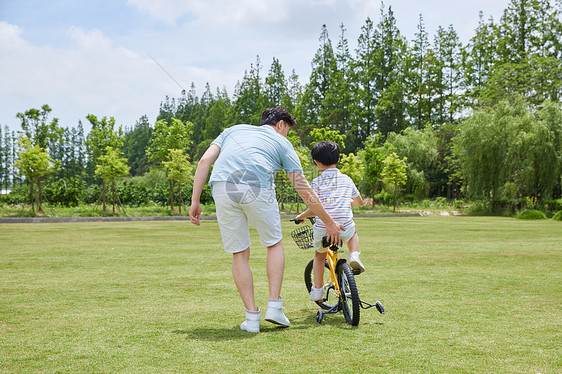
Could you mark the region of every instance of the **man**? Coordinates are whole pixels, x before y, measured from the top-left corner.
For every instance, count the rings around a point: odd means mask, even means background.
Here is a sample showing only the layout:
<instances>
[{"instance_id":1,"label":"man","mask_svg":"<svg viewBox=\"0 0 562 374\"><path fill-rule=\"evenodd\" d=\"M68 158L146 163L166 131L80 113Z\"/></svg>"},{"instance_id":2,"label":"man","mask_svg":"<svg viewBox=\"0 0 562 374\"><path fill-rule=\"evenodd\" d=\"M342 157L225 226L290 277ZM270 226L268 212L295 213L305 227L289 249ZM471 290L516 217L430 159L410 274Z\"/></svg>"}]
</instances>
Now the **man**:
<instances>
[{"instance_id":1,"label":"man","mask_svg":"<svg viewBox=\"0 0 562 374\"><path fill-rule=\"evenodd\" d=\"M190 213L191 222L196 225L200 225L201 208L200 203L200 196L211 166L215 164L210 179L217 217L225 251L233 254L232 272L234 280L245 307L246 320L240 325L241 329L251 332L259 332L261 315L261 310L255 306L252 271L249 266L250 249L249 222L258 230L261 243L268 249L266 265L269 287L269 298L265 320L284 327L289 326L289 321L284 314L280 295L285 263L280 219L273 181L276 172L282 169L286 171L291 182L311 211L325 222L329 239L339 243L341 225L335 222L323 207L317 195L311 188L304 176L300 162L291 144L286 138L290 129L296 122L286 109L279 107L266 109L261 115L260 126L238 125L226 129L215 139L199 161L195 175Z\"/></svg>"}]
</instances>

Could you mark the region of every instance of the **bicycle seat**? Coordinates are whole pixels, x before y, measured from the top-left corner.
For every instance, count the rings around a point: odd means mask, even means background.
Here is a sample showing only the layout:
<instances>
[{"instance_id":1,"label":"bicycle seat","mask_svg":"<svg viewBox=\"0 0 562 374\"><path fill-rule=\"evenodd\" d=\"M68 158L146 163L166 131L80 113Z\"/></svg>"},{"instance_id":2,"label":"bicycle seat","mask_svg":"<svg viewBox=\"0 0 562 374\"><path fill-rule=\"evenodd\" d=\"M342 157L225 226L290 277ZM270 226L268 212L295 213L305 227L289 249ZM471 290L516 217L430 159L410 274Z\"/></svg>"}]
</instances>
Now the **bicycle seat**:
<instances>
[{"instance_id":1,"label":"bicycle seat","mask_svg":"<svg viewBox=\"0 0 562 374\"><path fill-rule=\"evenodd\" d=\"M322 239L322 246L324 247L328 247L335 246L337 249L337 247L341 247L343 244L344 243L340 240L339 244L333 244L328 241L328 237L326 236L325 235Z\"/></svg>"}]
</instances>

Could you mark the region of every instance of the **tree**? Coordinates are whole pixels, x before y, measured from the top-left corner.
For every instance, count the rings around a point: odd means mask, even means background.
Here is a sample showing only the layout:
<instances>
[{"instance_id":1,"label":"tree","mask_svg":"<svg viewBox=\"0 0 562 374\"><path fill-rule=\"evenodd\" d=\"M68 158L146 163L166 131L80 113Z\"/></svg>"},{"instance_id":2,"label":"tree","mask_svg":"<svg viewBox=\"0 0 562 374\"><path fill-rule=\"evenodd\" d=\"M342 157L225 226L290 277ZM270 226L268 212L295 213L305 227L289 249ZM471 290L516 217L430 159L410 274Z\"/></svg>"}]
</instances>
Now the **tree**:
<instances>
[{"instance_id":1,"label":"tree","mask_svg":"<svg viewBox=\"0 0 562 374\"><path fill-rule=\"evenodd\" d=\"M528 131L522 144L523 152L516 152L524 155L521 160L522 167L516 177L521 180L522 195L535 197L537 201L544 203L553 197L553 191L562 181L562 104L549 101L545 101L535 113L534 120L530 121ZM514 159L513 155L510 159Z\"/></svg>"},{"instance_id":2,"label":"tree","mask_svg":"<svg viewBox=\"0 0 562 374\"><path fill-rule=\"evenodd\" d=\"M295 113L295 109L299 104L299 99L301 95L302 87L299 78L294 69L288 79L287 85L287 89L281 100L281 105L285 108L291 113Z\"/></svg>"},{"instance_id":3,"label":"tree","mask_svg":"<svg viewBox=\"0 0 562 374\"><path fill-rule=\"evenodd\" d=\"M259 56L257 56L255 66L251 63L249 71L245 71L243 79L235 91L232 110L233 110L233 123L258 124L263 109L264 103L263 91L264 93L263 85L260 77L260 73L262 68Z\"/></svg>"},{"instance_id":4,"label":"tree","mask_svg":"<svg viewBox=\"0 0 562 374\"><path fill-rule=\"evenodd\" d=\"M8 187L8 179L6 170L7 162L7 146L4 142L3 134L2 133L2 129L0 126L0 191Z\"/></svg>"},{"instance_id":5,"label":"tree","mask_svg":"<svg viewBox=\"0 0 562 374\"><path fill-rule=\"evenodd\" d=\"M303 97L298 113L299 118L306 124L305 132L308 133L313 129L325 125L321 120L327 118L333 109L334 101L327 101L327 95L330 88L334 83L334 75L337 69L337 65L331 41L328 34L327 26L322 24L321 34L319 39L320 44L314 56L312 63L312 71L309 79L309 83L305 86Z\"/></svg>"},{"instance_id":6,"label":"tree","mask_svg":"<svg viewBox=\"0 0 562 374\"><path fill-rule=\"evenodd\" d=\"M22 149L18 154L19 158L14 163L15 167L19 169L20 173L24 175L29 182L30 190L29 196L33 211L35 211L35 200L37 203L38 208L41 213L45 213L42 206L43 199L42 182L43 177L47 175L51 171L52 167L50 163L51 160L46 150L37 144L33 145L28 137L22 136L19 141L19 144ZM34 189L35 184L38 189L36 197Z\"/></svg>"},{"instance_id":7,"label":"tree","mask_svg":"<svg viewBox=\"0 0 562 374\"><path fill-rule=\"evenodd\" d=\"M205 120L205 127L203 131L203 140L214 140L229 124L229 117L228 112L230 105L230 101L225 91L221 92L218 92L216 98L213 102L210 107L208 116Z\"/></svg>"},{"instance_id":8,"label":"tree","mask_svg":"<svg viewBox=\"0 0 562 374\"><path fill-rule=\"evenodd\" d=\"M43 105L41 110L33 108L23 113L17 113L16 117L20 119L24 136L28 138L32 145L37 145L49 152L52 151L52 146L61 136L63 131L58 125L58 118L54 118L48 123L48 117L52 110L48 105Z\"/></svg>"},{"instance_id":9,"label":"tree","mask_svg":"<svg viewBox=\"0 0 562 374\"><path fill-rule=\"evenodd\" d=\"M119 178L125 176L129 173L129 167L126 163L128 159L120 157L119 150L118 150L109 146L108 145L102 155L98 157L95 170L95 175L99 176L103 181L102 190L103 211L106 212L106 187L108 182L111 183L111 197L113 209L115 213L115 204L116 200L115 187L115 181Z\"/></svg>"},{"instance_id":10,"label":"tree","mask_svg":"<svg viewBox=\"0 0 562 374\"><path fill-rule=\"evenodd\" d=\"M283 70L279 60L274 57L268 75L265 79L265 88L264 86L266 107L272 107L276 106L281 105L283 98L287 92L287 84Z\"/></svg>"},{"instance_id":11,"label":"tree","mask_svg":"<svg viewBox=\"0 0 562 374\"><path fill-rule=\"evenodd\" d=\"M336 130L331 130L327 128L316 128L311 131L310 135L313 137L314 141L311 145L311 148L316 143L322 141L329 141L337 143L342 150L346 136L346 135L340 133Z\"/></svg>"},{"instance_id":12,"label":"tree","mask_svg":"<svg viewBox=\"0 0 562 374\"><path fill-rule=\"evenodd\" d=\"M375 109L375 121L377 126L377 130L384 138L391 131L398 132L407 127L406 117L407 107L405 89L407 61L403 56L407 56L407 44L405 38L401 36L391 6L385 14L384 3L381 7L381 20L377 27L378 48L376 50L374 57L375 80L374 85L375 90L381 94Z\"/></svg>"},{"instance_id":13,"label":"tree","mask_svg":"<svg viewBox=\"0 0 562 374\"><path fill-rule=\"evenodd\" d=\"M320 112L320 124L325 127L339 131L341 133L347 134L344 148L348 151L353 151L360 146L357 141L357 131L352 122L352 117L353 107L352 101L353 83L354 77L352 73L351 65L352 59L349 52L348 42L345 36L345 27L341 23L340 28L341 32L335 55L336 66L331 76L331 81L325 94L322 110Z\"/></svg>"},{"instance_id":14,"label":"tree","mask_svg":"<svg viewBox=\"0 0 562 374\"><path fill-rule=\"evenodd\" d=\"M369 138L365 145L365 148L359 152L358 157L364 160L363 164L364 166L364 177L360 185L361 190L365 191L366 196L374 197L375 194L379 192L382 171L384 166L384 160L388 153L388 149L383 148L382 144L382 138L379 134ZM372 199L372 204L374 207L374 199Z\"/></svg>"},{"instance_id":15,"label":"tree","mask_svg":"<svg viewBox=\"0 0 562 374\"><path fill-rule=\"evenodd\" d=\"M192 138L193 124L189 122L184 123L178 119L172 118L170 123L163 120L157 121L153 132L151 142L147 150L149 160L163 164L164 162L169 160L171 150L179 150L183 151L188 149L192 143ZM174 184L169 179L169 201L172 212L174 208Z\"/></svg>"},{"instance_id":16,"label":"tree","mask_svg":"<svg viewBox=\"0 0 562 374\"><path fill-rule=\"evenodd\" d=\"M534 55L546 57L560 58L562 51L561 45L562 33L560 15L559 11L551 5L550 0L511 0L502 15L497 31L498 35L497 46L498 55L502 63L519 63Z\"/></svg>"},{"instance_id":17,"label":"tree","mask_svg":"<svg viewBox=\"0 0 562 374\"><path fill-rule=\"evenodd\" d=\"M173 208L173 200L177 200L179 208L179 214L182 215L182 206L184 206L183 200L181 196L181 185L192 181L191 167L191 163L189 162L189 158L182 149L170 149L167 161L163 162L167 177L172 187L171 205ZM177 194L173 193L175 187L177 187Z\"/></svg>"},{"instance_id":18,"label":"tree","mask_svg":"<svg viewBox=\"0 0 562 374\"><path fill-rule=\"evenodd\" d=\"M399 134L391 133L388 135L387 142L398 156L408 160L407 165L407 179L406 190L420 197L427 197L430 189L430 182L433 182L432 178L436 172L437 166L439 162L438 141L436 134L432 127L428 125L423 129L417 129L413 127L409 127Z\"/></svg>"},{"instance_id":19,"label":"tree","mask_svg":"<svg viewBox=\"0 0 562 374\"><path fill-rule=\"evenodd\" d=\"M475 31L477 33L470 40L468 44L463 48L461 53L462 57L463 87L466 91L466 97L471 100L471 104L475 105L482 89L497 59L495 34L496 26L491 18L488 24L484 20L482 11L479 14L479 24Z\"/></svg>"},{"instance_id":20,"label":"tree","mask_svg":"<svg viewBox=\"0 0 562 374\"><path fill-rule=\"evenodd\" d=\"M562 108L559 103L545 102L537 111L521 98L514 102L504 101L493 107L480 109L464 122L455 141L454 151L458 158L462 176L466 182L469 196L473 198L484 198L490 200L492 211L496 211L501 199L513 200L529 196L543 203L552 196L553 192L560 183L562 151Z\"/></svg>"},{"instance_id":21,"label":"tree","mask_svg":"<svg viewBox=\"0 0 562 374\"><path fill-rule=\"evenodd\" d=\"M393 193L394 197L394 212L398 206L398 199L397 197L403 185L405 185L407 178L406 169L407 171L406 158L400 159L396 153L392 152L391 154L387 156L384 160L384 167L381 174L383 182L388 189Z\"/></svg>"},{"instance_id":22,"label":"tree","mask_svg":"<svg viewBox=\"0 0 562 374\"><path fill-rule=\"evenodd\" d=\"M95 115L90 114L86 116L92 127L92 128L85 141L88 158L88 167L87 172L91 174L89 176L93 181L93 177L95 174L95 169L98 162L97 161L100 156L104 155L108 148L119 149L123 146L124 138L122 127L121 125L116 129L115 121L114 117L98 119Z\"/></svg>"},{"instance_id":23,"label":"tree","mask_svg":"<svg viewBox=\"0 0 562 374\"><path fill-rule=\"evenodd\" d=\"M139 176L149 171L149 164L146 150L149 146L153 131L146 115L143 115L136 123L133 129L129 131L125 131L123 142L123 152L125 157L128 161L128 165L130 166L130 172L132 176Z\"/></svg>"},{"instance_id":24,"label":"tree","mask_svg":"<svg viewBox=\"0 0 562 374\"><path fill-rule=\"evenodd\" d=\"M430 108L430 104L431 98L428 91L428 84L430 79L428 70L428 53L429 47L428 34L426 30L422 15L420 14L419 18L418 29L409 58L407 59L409 67L406 76L408 87L409 99L412 103L409 107L409 115L412 125L418 128L423 128L429 122Z\"/></svg>"},{"instance_id":25,"label":"tree","mask_svg":"<svg viewBox=\"0 0 562 374\"><path fill-rule=\"evenodd\" d=\"M155 125L147 152L150 161L163 162L168 156L170 149L188 149L192 143L192 136L193 124L189 122L185 123L176 118L172 118L170 123L163 120L156 121Z\"/></svg>"},{"instance_id":26,"label":"tree","mask_svg":"<svg viewBox=\"0 0 562 374\"><path fill-rule=\"evenodd\" d=\"M354 125L357 129L357 138L359 143L363 143L369 136L374 135L375 126L374 119L374 114L380 95L375 86L376 77L378 72L375 66L375 54L378 48L376 40L377 36L373 21L368 17L361 29L361 33L358 39L358 44L356 50L356 57L353 63L353 74L357 78L355 82L357 86L354 97Z\"/></svg>"},{"instance_id":27,"label":"tree","mask_svg":"<svg viewBox=\"0 0 562 374\"><path fill-rule=\"evenodd\" d=\"M480 101L488 105L493 105L507 96L514 102L518 96L523 96L535 105L539 105L546 99L558 101L562 92L562 23L559 10L552 7L549 0L512 0L502 15L500 23L495 29L496 60L484 90L480 96Z\"/></svg>"},{"instance_id":28,"label":"tree","mask_svg":"<svg viewBox=\"0 0 562 374\"><path fill-rule=\"evenodd\" d=\"M452 123L456 122L456 117L460 114L461 102L460 90L461 84L461 73L460 69L461 63L461 45L457 34L452 25L446 30L441 27L438 28L435 44L435 50L439 66L436 68L439 70L438 79L435 86L437 90L435 94L438 98L436 107L437 111L433 125L442 125L447 122Z\"/></svg>"},{"instance_id":29,"label":"tree","mask_svg":"<svg viewBox=\"0 0 562 374\"><path fill-rule=\"evenodd\" d=\"M342 173L348 175L353 181L357 186L364 176L364 166L362 160L353 153L349 153L348 155L343 155L340 157L339 168Z\"/></svg>"}]
</instances>

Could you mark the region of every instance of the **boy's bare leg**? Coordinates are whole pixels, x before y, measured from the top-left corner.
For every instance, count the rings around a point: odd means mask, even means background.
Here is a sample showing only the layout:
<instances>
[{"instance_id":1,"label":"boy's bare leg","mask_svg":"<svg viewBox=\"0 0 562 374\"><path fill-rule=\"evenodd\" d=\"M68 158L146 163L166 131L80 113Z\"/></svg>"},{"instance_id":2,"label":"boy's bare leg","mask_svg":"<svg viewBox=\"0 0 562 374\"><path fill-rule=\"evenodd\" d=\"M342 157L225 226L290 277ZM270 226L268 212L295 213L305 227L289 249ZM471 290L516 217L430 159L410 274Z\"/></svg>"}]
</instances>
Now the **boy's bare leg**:
<instances>
[{"instance_id":1,"label":"boy's bare leg","mask_svg":"<svg viewBox=\"0 0 562 374\"><path fill-rule=\"evenodd\" d=\"M349 253L356 252L358 251L358 243L359 245L358 236L356 232L351 239L347 242L347 246L349 251Z\"/></svg>"},{"instance_id":2,"label":"boy's bare leg","mask_svg":"<svg viewBox=\"0 0 562 374\"><path fill-rule=\"evenodd\" d=\"M269 286L269 297L272 299L279 299L280 295L284 271L285 259L283 245L281 240L279 242L267 248L267 254L266 269L268 278Z\"/></svg>"},{"instance_id":3,"label":"boy's bare leg","mask_svg":"<svg viewBox=\"0 0 562 374\"><path fill-rule=\"evenodd\" d=\"M315 251L313 266L313 270L314 288L321 288L324 283L323 278L324 274L325 262L327 252L321 253Z\"/></svg>"},{"instance_id":4,"label":"boy's bare leg","mask_svg":"<svg viewBox=\"0 0 562 374\"><path fill-rule=\"evenodd\" d=\"M250 247L245 250L234 254L233 255L232 271L235 283L237 287L245 307L249 311L258 311L255 305L253 281L253 276L249 265Z\"/></svg>"}]
</instances>

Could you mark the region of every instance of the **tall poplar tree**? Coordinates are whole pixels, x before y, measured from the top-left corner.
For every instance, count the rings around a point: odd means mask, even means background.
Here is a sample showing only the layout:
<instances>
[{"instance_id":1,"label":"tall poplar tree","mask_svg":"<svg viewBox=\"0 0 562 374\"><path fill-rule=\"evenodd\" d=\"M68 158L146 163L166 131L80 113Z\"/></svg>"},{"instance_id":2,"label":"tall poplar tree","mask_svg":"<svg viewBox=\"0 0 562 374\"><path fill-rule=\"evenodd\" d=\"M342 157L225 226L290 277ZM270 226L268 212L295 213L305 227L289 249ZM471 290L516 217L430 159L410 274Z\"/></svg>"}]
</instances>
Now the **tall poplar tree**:
<instances>
[{"instance_id":1,"label":"tall poplar tree","mask_svg":"<svg viewBox=\"0 0 562 374\"><path fill-rule=\"evenodd\" d=\"M434 121L433 125L441 125L448 122L453 124L460 111L462 102L460 93L461 83L461 45L457 34L451 24L446 30L441 27L438 28L435 40L436 68L437 73L434 93L437 98L434 114Z\"/></svg>"},{"instance_id":2,"label":"tall poplar tree","mask_svg":"<svg viewBox=\"0 0 562 374\"><path fill-rule=\"evenodd\" d=\"M409 107L409 113L410 123L417 128L422 128L429 122L430 104L430 98L428 92L428 83L429 79L427 55L430 46L428 36L422 16L420 13L416 36L413 42L413 45L410 51L408 62L409 68L406 73L408 85L408 96L411 103Z\"/></svg>"},{"instance_id":3,"label":"tall poplar tree","mask_svg":"<svg viewBox=\"0 0 562 374\"><path fill-rule=\"evenodd\" d=\"M263 84L260 77L260 72L262 68L259 56L257 56L255 65L251 63L249 71L245 71L243 80L237 87L234 94L233 103L233 122L238 124L242 123L253 124L258 124L264 104L263 95Z\"/></svg>"},{"instance_id":4,"label":"tall poplar tree","mask_svg":"<svg viewBox=\"0 0 562 374\"><path fill-rule=\"evenodd\" d=\"M479 12L479 22L474 35L466 46L461 50L462 58L463 88L469 104L473 105L477 105L481 90L484 88L485 83L488 78L497 59L496 51L495 32L496 26L492 18L487 22L484 19L483 12Z\"/></svg>"},{"instance_id":5,"label":"tall poplar tree","mask_svg":"<svg viewBox=\"0 0 562 374\"><path fill-rule=\"evenodd\" d=\"M265 79L264 94L265 107L271 107L281 105L283 98L287 93L287 82L281 65L278 59L274 57L269 72Z\"/></svg>"},{"instance_id":6,"label":"tall poplar tree","mask_svg":"<svg viewBox=\"0 0 562 374\"><path fill-rule=\"evenodd\" d=\"M307 126L307 133L313 128L325 125L322 120L328 118L334 102L325 101L330 88L334 83L334 75L337 68L335 56L331 41L329 37L327 26L324 24L321 30L321 34L319 39L320 43L312 62L312 71L309 79L309 83L305 86L301 110L299 111L299 115Z\"/></svg>"},{"instance_id":7,"label":"tall poplar tree","mask_svg":"<svg viewBox=\"0 0 562 374\"><path fill-rule=\"evenodd\" d=\"M359 143L363 143L375 132L374 113L381 95L375 87L376 75L379 73L375 67L375 54L378 47L376 40L376 31L373 23L371 19L367 18L361 29L361 33L358 39L358 44L356 50L356 56L353 64L354 74L356 78L355 105L354 124L357 128L357 137Z\"/></svg>"},{"instance_id":8,"label":"tall poplar tree","mask_svg":"<svg viewBox=\"0 0 562 374\"><path fill-rule=\"evenodd\" d=\"M380 98L377 103L375 111L375 120L377 127L377 131L385 137L390 131L399 132L407 127L406 115L407 107L405 87L407 66L407 61L405 57L407 54L407 43L405 38L401 34L396 24L396 21L391 6L385 14L384 3L381 7L381 19L377 27L377 31L376 36L378 40L378 47L375 53L374 65L375 73L375 90L380 92Z\"/></svg>"}]
</instances>

